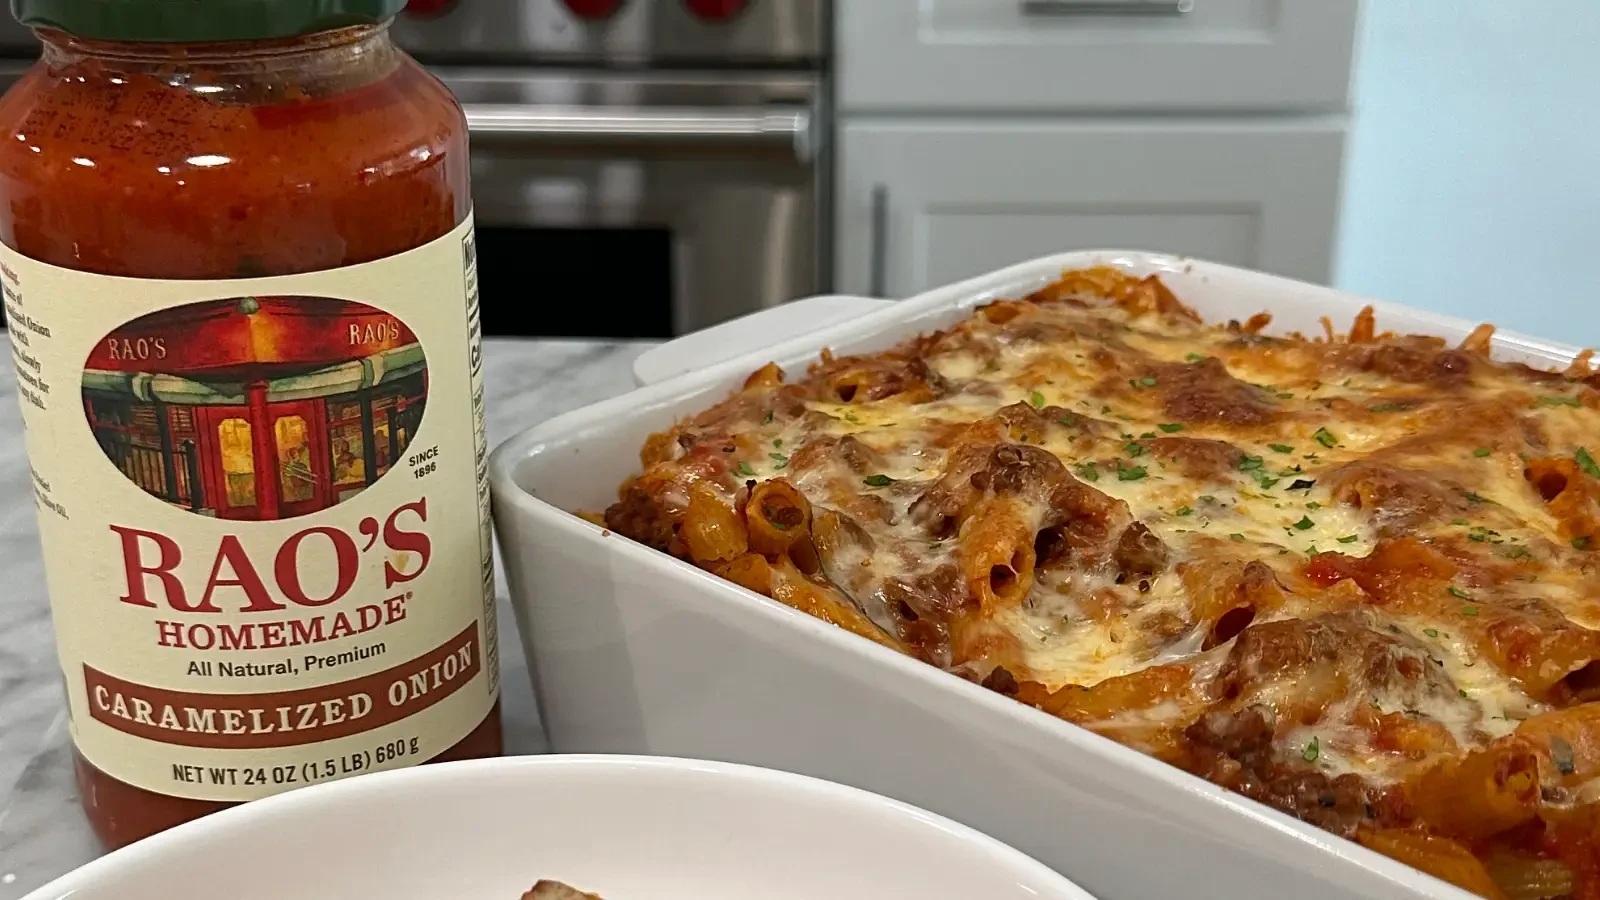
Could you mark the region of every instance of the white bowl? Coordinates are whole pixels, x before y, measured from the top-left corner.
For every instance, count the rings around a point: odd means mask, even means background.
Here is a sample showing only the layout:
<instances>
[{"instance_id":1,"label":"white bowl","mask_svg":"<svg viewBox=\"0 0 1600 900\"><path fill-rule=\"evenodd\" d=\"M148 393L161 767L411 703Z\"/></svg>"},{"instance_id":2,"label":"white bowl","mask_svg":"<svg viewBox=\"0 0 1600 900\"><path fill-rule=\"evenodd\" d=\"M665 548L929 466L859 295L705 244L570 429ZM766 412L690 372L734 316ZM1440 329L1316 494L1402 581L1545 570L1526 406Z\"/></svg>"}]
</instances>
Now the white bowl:
<instances>
[{"instance_id":1,"label":"white bowl","mask_svg":"<svg viewBox=\"0 0 1600 900\"><path fill-rule=\"evenodd\" d=\"M891 897L1009 900L1091 900L1087 894L1038 862L965 826L878 795L796 775L731 764L653 757L571 755L470 761L376 774L296 791L202 819L112 853L28 895L24 900L359 900L516 900L540 878L554 878L611 900L880 900Z\"/></svg>"}]
</instances>

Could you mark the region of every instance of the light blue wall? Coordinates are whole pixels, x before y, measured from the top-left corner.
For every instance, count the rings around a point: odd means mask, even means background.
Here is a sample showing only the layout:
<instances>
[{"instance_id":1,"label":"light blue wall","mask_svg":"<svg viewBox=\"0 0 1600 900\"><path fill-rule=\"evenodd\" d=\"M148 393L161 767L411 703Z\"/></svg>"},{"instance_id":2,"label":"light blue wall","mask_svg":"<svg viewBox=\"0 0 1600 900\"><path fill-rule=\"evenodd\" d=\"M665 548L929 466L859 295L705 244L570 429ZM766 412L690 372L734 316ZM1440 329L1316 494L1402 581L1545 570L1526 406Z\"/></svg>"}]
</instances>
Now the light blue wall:
<instances>
[{"instance_id":1,"label":"light blue wall","mask_svg":"<svg viewBox=\"0 0 1600 900\"><path fill-rule=\"evenodd\" d=\"M1494 322L1501 326L1579 344L1600 344L1600 0L1367 0L1355 76L1356 115L1349 145L1337 284L1359 293Z\"/></svg>"}]
</instances>

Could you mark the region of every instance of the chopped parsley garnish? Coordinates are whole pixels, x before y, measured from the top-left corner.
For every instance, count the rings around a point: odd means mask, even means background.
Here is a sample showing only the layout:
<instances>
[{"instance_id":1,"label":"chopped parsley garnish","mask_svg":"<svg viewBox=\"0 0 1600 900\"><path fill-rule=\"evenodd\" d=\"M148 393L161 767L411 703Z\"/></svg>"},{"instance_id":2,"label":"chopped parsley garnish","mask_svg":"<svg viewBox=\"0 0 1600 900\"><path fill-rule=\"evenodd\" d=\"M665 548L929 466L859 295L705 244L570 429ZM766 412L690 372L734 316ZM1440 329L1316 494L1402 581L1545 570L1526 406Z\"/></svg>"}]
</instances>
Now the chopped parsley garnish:
<instances>
[{"instance_id":1,"label":"chopped parsley garnish","mask_svg":"<svg viewBox=\"0 0 1600 900\"><path fill-rule=\"evenodd\" d=\"M1194 352L1190 352L1185 357L1188 362L1199 362L1208 358L1207 356Z\"/></svg>"},{"instance_id":2,"label":"chopped parsley garnish","mask_svg":"<svg viewBox=\"0 0 1600 900\"><path fill-rule=\"evenodd\" d=\"M1243 541L1247 538L1241 533L1230 533L1229 536L1231 540L1238 541Z\"/></svg>"},{"instance_id":3,"label":"chopped parsley garnish","mask_svg":"<svg viewBox=\"0 0 1600 900\"><path fill-rule=\"evenodd\" d=\"M1447 588L1447 592L1458 599L1470 599L1470 595L1465 591L1453 585Z\"/></svg>"},{"instance_id":4,"label":"chopped parsley garnish","mask_svg":"<svg viewBox=\"0 0 1600 900\"><path fill-rule=\"evenodd\" d=\"M1134 481L1142 479L1147 475L1146 469L1142 467L1135 466L1130 468L1119 468L1118 473L1118 481Z\"/></svg>"},{"instance_id":5,"label":"chopped parsley garnish","mask_svg":"<svg viewBox=\"0 0 1600 900\"><path fill-rule=\"evenodd\" d=\"M1430 628L1422 629L1424 634L1432 638L1439 638L1439 633L1436 629Z\"/></svg>"},{"instance_id":6,"label":"chopped parsley garnish","mask_svg":"<svg viewBox=\"0 0 1600 900\"><path fill-rule=\"evenodd\" d=\"M786 468L789 462L789 458L784 454L773 452L775 453L769 453L769 457L773 460L775 464L774 469L781 470Z\"/></svg>"},{"instance_id":7,"label":"chopped parsley garnish","mask_svg":"<svg viewBox=\"0 0 1600 900\"><path fill-rule=\"evenodd\" d=\"M1259 473L1257 476L1258 483L1261 488L1265 490L1269 490L1275 486L1281 481L1281 477L1276 477L1270 476L1264 473Z\"/></svg>"},{"instance_id":8,"label":"chopped parsley garnish","mask_svg":"<svg viewBox=\"0 0 1600 900\"><path fill-rule=\"evenodd\" d=\"M1036 390L1030 393L1029 398L1030 404L1036 408L1042 408L1045 404L1045 396L1040 392Z\"/></svg>"},{"instance_id":9,"label":"chopped parsley garnish","mask_svg":"<svg viewBox=\"0 0 1600 900\"><path fill-rule=\"evenodd\" d=\"M780 438L775 438L772 443L775 448L782 448L784 441Z\"/></svg>"},{"instance_id":10,"label":"chopped parsley garnish","mask_svg":"<svg viewBox=\"0 0 1600 900\"><path fill-rule=\"evenodd\" d=\"M843 418L847 421L858 425L860 422L859 418L852 412L846 412Z\"/></svg>"},{"instance_id":11,"label":"chopped parsley garnish","mask_svg":"<svg viewBox=\"0 0 1600 900\"><path fill-rule=\"evenodd\" d=\"M1313 527L1315 523L1307 516L1303 516L1301 520L1293 523L1293 527L1299 530L1307 530Z\"/></svg>"},{"instance_id":12,"label":"chopped parsley garnish","mask_svg":"<svg viewBox=\"0 0 1600 900\"><path fill-rule=\"evenodd\" d=\"M1063 416L1056 420L1061 425L1069 427L1073 427L1078 424L1078 420L1072 415L1068 414Z\"/></svg>"},{"instance_id":13,"label":"chopped parsley garnish","mask_svg":"<svg viewBox=\"0 0 1600 900\"><path fill-rule=\"evenodd\" d=\"M1103 405L1100 410L1101 414L1109 414L1111 411L1111 407L1108 405Z\"/></svg>"},{"instance_id":14,"label":"chopped parsley garnish","mask_svg":"<svg viewBox=\"0 0 1600 900\"><path fill-rule=\"evenodd\" d=\"M1488 502L1485 498L1473 492L1465 492L1465 497L1470 503L1479 504Z\"/></svg>"},{"instance_id":15,"label":"chopped parsley garnish","mask_svg":"<svg viewBox=\"0 0 1600 900\"><path fill-rule=\"evenodd\" d=\"M1531 553L1526 547L1519 545L1508 546L1497 548L1495 552L1502 557L1510 559L1518 559L1530 557Z\"/></svg>"},{"instance_id":16,"label":"chopped parsley garnish","mask_svg":"<svg viewBox=\"0 0 1600 900\"><path fill-rule=\"evenodd\" d=\"M1307 744L1302 753L1302 758L1307 762L1314 762L1319 758L1320 752L1319 738L1313 737L1311 741Z\"/></svg>"},{"instance_id":17,"label":"chopped parsley garnish","mask_svg":"<svg viewBox=\"0 0 1600 900\"><path fill-rule=\"evenodd\" d=\"M737 464L734 469L735 474L748 477L756 474L746 462L741 460Z\"/></svg>"},{"instance_id":18,"label":"chopped parsley garnish","mask_svg":"<svg viewBox=\"0 0 1600 900\"><path fill-rule=\"evenodd\" d=\"M1479 612L1478 608L1474 606L1467 606L1469 607L1464 607L1462 611L1464 615L1471 616L1477 616Z\"/></svg>"},{"instance_id":19,"label":"chopped parsley garnish","mask_svg":"<svg viewBox=\"0 0 1600 900\"><path fill-rule=\"evenodd\" d=\"M1184 516L1188 516L1193 513L1193 509L1189 506L1185 505L1176 510L1175 514L1180 517Z\"/></svg>"},{"instance_id":20,"label":"chopped parsley garnish","mask_svg":"<svg viewBox=\"0 0 1600 900\"><path fill-rule=\"evenodd\" d=\"M1379 413L1406 411L1410 409L1409 404L1397 402L1387 402L1372 406L1368 408L1370 412Z\"/></svg>"},{"instance_id":21,"label":"chopped parsley garnish","mask_svg":"<svg viewBox=\"0 0 1600 900\"><path fill-rule=\"evenodd\" d=\"M1160 430L1167 433L1175 433L1184 429L1184 425L1180 423L1163 423L1158 425Z\"/></svg>"},{"instance_id":22,"label":"chopped parsley garnish","mask_svg":"<svg viewBox=\"0 0 1600 900\"><path fill-rule=\"evenodd\" d=\"M1137 380L1138 386L1147 387L1154 387L1158 385L1158 379L1152 376L1143 376Z\"/></svg>"},{"instance_id":23,"label":"chopped parsley garnish","mask_svg":"<svg viewBox=\"0 0 1600 900\"><path fill-rule=\"evenodd\" d=\"M1324 427L1317 429L1312 438L1326 448L1333 448L1338 442L1338 438Z\"/></svg>"},{"instance_id":24,"label":"chopped parsley garnish","mask_svg":"<svg viewBox=\"0 0 1600 900\"><path fill-rule=\"evenodd\" d=\"M1147 440L1156 438L1157 436L1154 432L1150 432L1146 431L1148 432L1141 433L1139 437L1143 440Z\"/></svg>"},{"instance_id":25,"label":"chopped parsley garnish","mask_svg":"<svg viewBox=\"0 0 1600 900\"><path fill-rule=\"evenodd\" d=\"M1144 452L1144 447L1140 444L1136 442L1131 442L1124 446L1125 453L1130 457L1136 457L1141 456Z\"/></svg>"},{"instance_id":26,"label":"chopped parsley garnish","mask_svg":"<svg viewBox=\"0 0 1600 900\"><path fill-rule=\"evenodd\" d=\"M770 409L767 409L762 420L763 425L772 423L774 417L774 411Z\"/></svg>"},{"instance_id":27,"label":"chopped parsley garnish","mask_svg":"<svg viewBox=\"0 0 1600 900\"><path fill-rule=\"evenodd\" d=\"M1078 476L1086 481L1093 482L1098 481L1099 477L1099 473L1094 462L1088 462L1077 467Z\"/></svg>"},{"instance_id":28,"label":"chopped parsley garnish","mask_svg":"<svg viewBox=\"0 0 1600 900\"><path fill-rule=\"evenodd\" d=\"M1242 458L1238 464L1238 469L1246 471L1260 469L1264 463L1262 457L1246 455Z\"/></svg>"},{"instance_id":29,"label":"chopped parsley garnish","mask_svg":"<svg viewBox=\"0 0 1600 900\"><path fill-rule=\"evenodd\" d=\"M1592 537L1588 535L1573 537L1570 545L1575 549L1581 551L1586 551L1592 548Z\"/></svg>"},{"instance_id":30,"label":"chopped parsley garnish","mask_svg":"<svg viewBox=\"0 0 1600 900\"><path fill-rule=\"evenodd\" d=\"M894 483L895 479L883 474L876 474L865 477L864 482L866 485L874 487L883 487Z\"/></svg>"},{"instance_id":31,"label":"chopped parsley garnish","mask_svg":"<svg viewBox=\"0 0 1600 900\"><path fill-rule=\"evenodd\" d=\"M1477 448L1473 450L1473 457L1482 458L1490 456L1492 452L1489 448Z\"/></svg>"},{"instance_id":32,"label":"chopped parsley garnish","mask_svg":"<svg viewBox=\"0 0 1600 900\"><path fill-rule=\"evenodd\" d=\"M1579 447L1575 455L1575 459L1581 470L1592 477L1600 478L1600 466L1590 454L1586 448Z\"/></svg>"},{"instance_id":33,"label":"chopped parsley garnish","mask_svg":"<svg viewBox=\"0 0 1600 900\"><path fill-rule=\"evenodd\" d=\"M1294 395L1292 392L1279 392L1276 396L1280 399L1293 399Z\"/></svg>"},{"instance_id":34,"label":"chopped parsley garnish","mask_svg":"<svg viewBox=\"0 0 1600 900\"><path fill-rule=\"evenodd\" d=\"M1561 406L1580 407L1581 403L1577 398L1557 395L1545 395L1537 398L1533 404L1534 408Z\"/></svg>"},{"instance_id":35,"label":"chopped parsley garnish","mask_svg":"<svg viewBox=\"0 0 1600 900\"><path fill-rule=\"evenodd\" d=\"M1318 502L1314 501L1310 501L1305 504L1306 509L1315 510L1320 509L1322 505Z\"/></svg>"},{"instance_id":36,"label":"chopped parsley garnish","mask_svg":"<svg viewBox=\"0 0 1600 900\"><path fill-rule=\"evenodd\" d=\"M1359 538L1359 536L1355 534L1343 536L1337 538L1339 543L1347 544L1356 542Z\"/></svg>"},{"instance_id":37,"label":"chopped parsley garnish","mask_svg":"<svg viewBox=\"0 0 1600 900\"><path fill-rule=\"evenodd\" d=\"M1467 519L1458 517L1452 520L1452 524L1458 526L1466 526L1470 523Z\"/></svg>"},{"instance_id":38,"label":"chopped parsley garnish","mask_svg":"<svg viewBox=\"0 0 1600 900\"><path fill-rule=\"evenodd\" d=\"M1269 449L1281 454L1286 454L1293 453L1294 449L1293 447L1289 445L1273 443L1267 445Z\"/></svg>"},{"instance_id":39,"label":"chopped parsley garnish","mask_svg":"<svg viewBox=\"0 0 1600 900\"><path fill-rule=\"evenodd\" d=\"M1465 689L1458 689L1458 693L1460 697L1464 698L1468 698L1469 695Z\"/></svg>"},{"instance_id":40,"label":"chopped parsley garnish","mask_svg":"<svg viewBox=\"0 0 1600 900\"><path fill-rule=\"evenodd\" d=\"M1297 479L1289 486L1288 490L1292 491L1301 490L1308 490L1315 486L1316 481L1307 479Z\"/></svg>"}]
</instances>

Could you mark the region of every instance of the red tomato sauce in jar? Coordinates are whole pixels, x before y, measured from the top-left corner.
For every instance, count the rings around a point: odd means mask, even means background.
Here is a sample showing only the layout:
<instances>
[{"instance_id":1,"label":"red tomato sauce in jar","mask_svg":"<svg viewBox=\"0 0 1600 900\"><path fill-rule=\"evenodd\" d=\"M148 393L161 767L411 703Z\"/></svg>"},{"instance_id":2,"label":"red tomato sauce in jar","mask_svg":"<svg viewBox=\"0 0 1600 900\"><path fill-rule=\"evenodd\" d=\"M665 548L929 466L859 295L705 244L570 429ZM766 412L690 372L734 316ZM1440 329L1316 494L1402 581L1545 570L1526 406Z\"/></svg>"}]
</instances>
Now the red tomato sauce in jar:
<instances>
[{"instance_id":1,"label":"red tomato sauce in jar","mask_svg":"<svg viewBox=\"0 0 1600 900\"><path fill-rule=\"evenodd\" d=\"M336 14L318 20L212 21L197 12L157 13L124 21L97 20L93 3L42 0L18 4L18 15L44 39L44 56L0 101L0 242L17 256L72 272L158 281L253 279L337 270L414 251L471 225L465 121L449 92L389 41L386 21L401 5L393 0L335 0L320 7ZM295 497L316 495L324 511L352 508L386 484L377 470L403 465L403 442L418 432L422 411L469 405L469 396L440 397L439 354L415 321L395 322L377 309L331 293L312 302L297 296L190 304L211 316L226 314L241 324L228 334L254 334L258 343L219 365L199 362L204 345L184 354L187 368L160 369L169 345L198 334L199 312L176 324L163 320L160 337L136 345L162 348L120 372L84 374L83 405L106 454L147 495L126 491L139 502L198 513L203 525L248 516L226 506L271 491L286 509ZM257 707L207 706L199 677L177 685L174 667L212 666L199 644L183 644L187 657L172 654L173 610L210 612L231 597L237 610L299 616L267 635L315 634L315 641L340 632L338 619L312 620L310 613L331 616L343 599L327 601L326 613L308 606L344 589L355 599L363 587L300 588L306 608L284 599L267 575L253 584L243 561L256 558L247 529L284 523L238 522L240 554L218 553L202 601L174 585L204 581L216 540L193 549L177 537L166 543L158 526L120 531L128 574L91 599L63 596L51 563L52 528L40 512L52 595L74 720L78 782L85 811L102 842L113 848L260 794L291 788L321 774L321 761L237 767L248 780L258 767L274 784L261 790L183 785L179 765L193 768L202 781L216 759L184 754L227 754L247 745L264 754L289 745L263 738L248 744L246 732L265 732L298 715L273 712L317 687L284 674L259 678ZM458 646L461 671L488 682L478 698L471 724L430 754L426 738L395 738L421 762L499 755L501 734L493 651L492 603L484 604L475 587L461 609L487 608L472 639ZM68 329L61 323L82 313L139 323L150 306L131 282L109 281L94 296L50 297L47 336L31 323L41 276L14 273L6 272L18 285L17 304L7 303L19 349L43 358ZM68 646L118 647L108 636L69 637L66 624L93 615L78 606L154 615L164 589L167 618L127 630L127 643L152 660L149 685L139 669L79 686L76 665L100 678L108 650L69 657ZM446 700L425 709L405 691L426 659L373 673L360 701L317 712L338 728L327 740L357 741L360 733L338 720L392 701L416 703L416 716L435 715ZM247 381L246 398L231 406L189 406L158 393L112 396L104 385L135 371L139 376L231 390L229 378ZM349 332L350 356L309 362L293 359L294 347L262 347L259 336L300 315L339 339ZM360 360L383 359L395 379L319 396L313 413L285 387L346 370ZM151 758L148 778L124 779L115 741L164 741L161 728L181 733L168 757ZM407 506L373 512L372 522L388 521L395 534L418 533L426 513L439 520L442 496L429 493ZM331 541L332 553L343 554L346 539L329 527L297 533L299 560L316 558L315 542ZM207 451L206 416L224 416L222 436L253 426L255 436ZM106 749L91 763L80 730L113 722ZM409 580L420 554L399 551L386 564L388 582ZM381 743L375 765L366 745L347 744L339 759L377 768L390 767ZM429 532L419 560L425 569L443 557L441 533ZM272 654L299 671L303 654L323 651L308 644ZM72 391L57 367L52 409L70 405ZM194 575L161 555L169 545L193 559ZM305 586L323 577L317 565L304 565L293 584ZM200 483L215 470L220 498L201 496ZM30 448L37 469L45 465L31 439L42 426L29 418ZM274 403L297 404L294 415L272 413ZM353 606L344 627L368 624ZM84 532L84 541L105 540L105 528ZM154 415L158 426L141 438L141 423ZM455 633L407 638L439 643ZM440 690L436 653L433 683L418 690ZM125 693L103 689L104 683L133 685ZM275 504L263 519L288 517ZM359 538L365 519L344 530ZM73 624L71 635L97 626ZM244 647L259 656L266 643ZM139 470L126 460L151 460Z\"/></svg>"}]
</instances>

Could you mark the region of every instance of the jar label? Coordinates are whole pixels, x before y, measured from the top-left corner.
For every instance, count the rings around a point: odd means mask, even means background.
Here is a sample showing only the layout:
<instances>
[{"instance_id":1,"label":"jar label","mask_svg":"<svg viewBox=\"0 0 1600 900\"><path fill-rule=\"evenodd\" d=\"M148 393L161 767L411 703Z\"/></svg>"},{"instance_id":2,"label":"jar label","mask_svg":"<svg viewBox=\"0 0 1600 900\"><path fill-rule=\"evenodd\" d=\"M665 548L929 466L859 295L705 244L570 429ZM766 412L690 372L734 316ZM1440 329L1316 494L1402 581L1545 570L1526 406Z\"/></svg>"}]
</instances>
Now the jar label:
<instances>
[{"instance_id":1,"label":"jar label","mask_svg":"<svg viewBox=\"0 0 1600 900\"><path fill-rule=\"evenodd\" d=\"M75 743L89 763L117 779L163 795L241 802L341 776L420 764L456 744L486 718L499 690L481 348L473 229L470 218L450 233L412 251L364 264L290 276L206 281L110 277L49 266L0 246L0 267L58 646Z\"/></svg>"}]
</instances>

